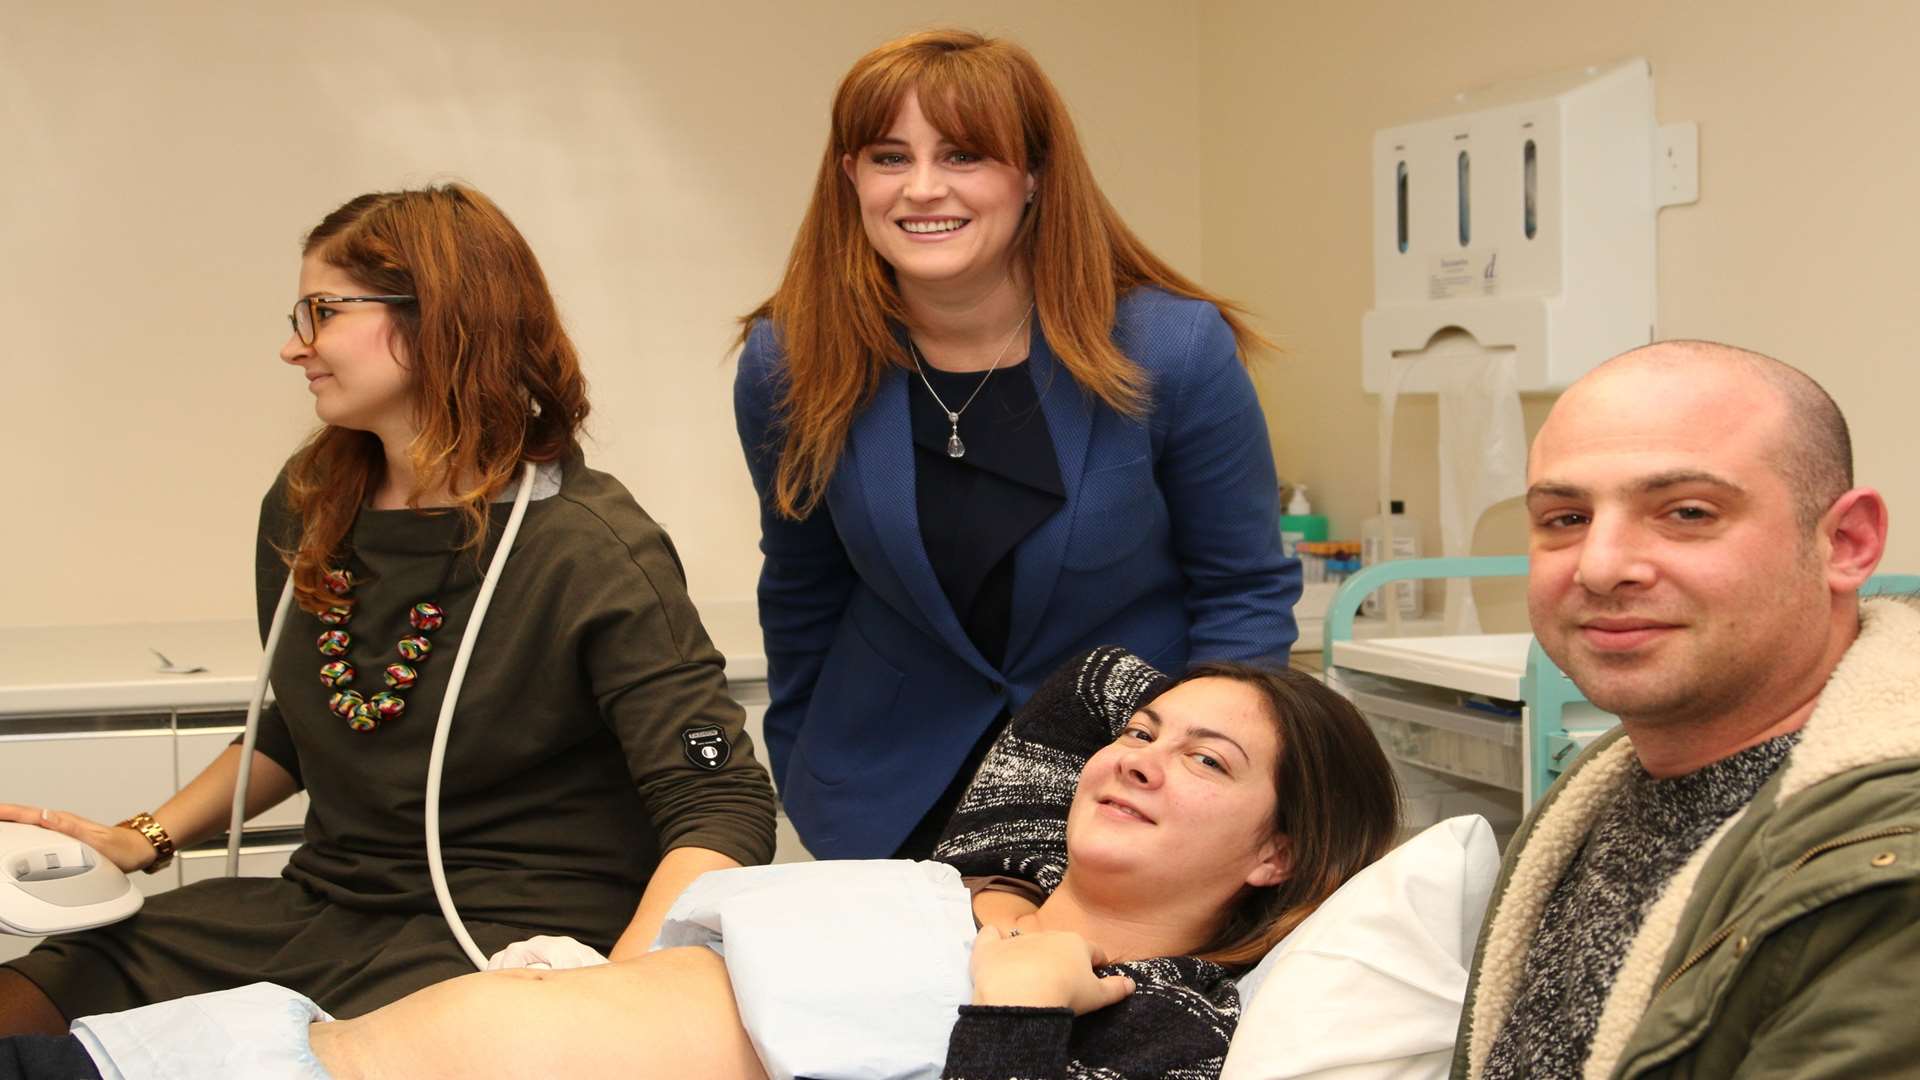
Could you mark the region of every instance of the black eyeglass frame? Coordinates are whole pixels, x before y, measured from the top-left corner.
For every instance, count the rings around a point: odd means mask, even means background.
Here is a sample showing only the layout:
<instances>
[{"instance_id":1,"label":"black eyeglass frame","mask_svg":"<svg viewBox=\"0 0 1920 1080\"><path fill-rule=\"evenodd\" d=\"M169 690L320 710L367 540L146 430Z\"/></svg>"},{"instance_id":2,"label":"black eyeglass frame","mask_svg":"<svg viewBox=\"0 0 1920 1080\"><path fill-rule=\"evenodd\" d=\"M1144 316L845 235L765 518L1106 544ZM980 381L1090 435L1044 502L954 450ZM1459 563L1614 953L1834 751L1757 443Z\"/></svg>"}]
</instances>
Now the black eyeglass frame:
<instances>
[{"instance_id":1,"label":"black eyeglass frame","mask_svg":"<svg viewBox=\"0 0 1920 1080\"><path fill-rule=\"evenodd\" d=\"M337 296L328 295L304 297L298 299L287 317L295 334L306 346L312 346L315 342L319 325L317 305L341 303L371 303L392 304L416 302L417 297L413 295L389 294L387 295ZM306 323L308 332L303 333L299 313L304 306L308 316Z\"/></svg>"}]
</instances>

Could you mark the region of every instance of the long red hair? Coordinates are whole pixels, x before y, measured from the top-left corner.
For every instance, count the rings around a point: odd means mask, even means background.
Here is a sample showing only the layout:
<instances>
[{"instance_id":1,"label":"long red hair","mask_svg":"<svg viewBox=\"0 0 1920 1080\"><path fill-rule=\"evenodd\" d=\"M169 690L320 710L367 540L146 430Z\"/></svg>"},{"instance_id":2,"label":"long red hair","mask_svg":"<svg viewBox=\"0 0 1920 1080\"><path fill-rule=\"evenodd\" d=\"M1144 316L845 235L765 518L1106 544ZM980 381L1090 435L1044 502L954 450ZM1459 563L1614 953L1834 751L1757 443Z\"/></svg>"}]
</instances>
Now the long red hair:
<instances>
[{"instance_id":1,"label":"long red hair","mask_svg":"<svg viewBox=\"0 0 1920 1080\"><path fill-rule=\"evenodd\" d=\"M780 406L783 446L772 496L785 516L803 518L819 503L856 414L871 398L888 366L912 366L891 327L910 322L890 268L866 239L857 197L840 160L885 136L907 94L916 93L929 121L951 142L1033 174L1038 186L1013 240L1015 256L1026 265L1049 347L1079 384L1123 415L1142 416L1151 396L1145 375L1111 340L1119 296L1147 284L1217 305L1235 333L1243 358L1264 341L1245 322L1240 308L1204 290L1153 254L1127 227L1095 183L1064 102L1028 51L1010 42L950 28L914 34L883 45L860 59L839 86L813 196L776 293L743 319L742 344L758 319L770 319L784 355L787 373Z\"/></svg>"},{"instance_id":2,"label":"long red hair","mask_svg":"<svg viewBox=\"0 0 1920 1080\"><path fill-rule=\"evenodd\" d=\"M513 480L521 461L553 461L566 454L589 410L585 380L537 259L517 229L494 203L473 188L451 184L427 189L361 195L335 210L308 234L301 250L339 268L372 293L413 295L416 302L386 306L411 373L412 406L419 435L408 449L421 491L447 490L468 526L466 548L477 553L484 540L489 502ZM288 499L303 528L296 547L287 556L300 606L317 614L337 599L323 586L323 573L338 558L353 521L382 476L385 460L379 439L371 433L328 425L315 432L287 464Z\"/></svg>"}]
</instances>

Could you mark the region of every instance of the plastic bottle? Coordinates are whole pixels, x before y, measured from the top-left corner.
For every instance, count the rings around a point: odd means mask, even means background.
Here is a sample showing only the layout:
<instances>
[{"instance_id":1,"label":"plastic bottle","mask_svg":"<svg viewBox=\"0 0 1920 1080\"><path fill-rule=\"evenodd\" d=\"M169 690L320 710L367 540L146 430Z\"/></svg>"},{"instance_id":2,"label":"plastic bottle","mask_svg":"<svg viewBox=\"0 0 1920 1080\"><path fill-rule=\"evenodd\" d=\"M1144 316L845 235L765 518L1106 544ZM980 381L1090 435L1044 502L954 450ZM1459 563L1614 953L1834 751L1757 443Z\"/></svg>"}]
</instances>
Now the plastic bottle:
<instances>
[{"instance_id":1,"label":"plastic bottle","mask_svg":"<svg viewBox=\"0 0 1920 1080\"><path fill-rule=\"evenodd\" d=\"M1307 542L1319 542L1328 540L1328 520L1324 515L1314 514L1306 495L1307 485L1297 484L1280 520L1280 528L1284 555L1291 557L1297 556L1299 543Z\"/></svg>"},{"instance_id":2,"label":"plastic bottle","mask_svg":"<svg viewBox=\"0 0 1920 1080\"><path fill-rule=\"evenodd\" d=\"M1421 552L1419 523L1405 515L1403 500L1393 500L1390 504L1390 514L1385 517L1374 515L1362 523L1362 564L1369 567L1383 561L1420 557ZM1389 592L1397 598L1401 618L1418 618L1424 614L1424 596L1421 582L1409 580L1396 582L1367 596L1362 605L1362 614L1369 616L1385 616L1384 603Z\"/></svg>"},{"instance_id":3,"label":"plastic bottle","mask_svg":"<svg viewBox=\"0 0 1920 1080\"><path fill-rule=\"evenodd\" d=\"M1321 550L1323 544L1311 541L1302 541L1296 546L1295 555L1301 561L1303 585L1323 584L1326 580L1326 571L1328 560Z\"/></svg>"}]
</instances>

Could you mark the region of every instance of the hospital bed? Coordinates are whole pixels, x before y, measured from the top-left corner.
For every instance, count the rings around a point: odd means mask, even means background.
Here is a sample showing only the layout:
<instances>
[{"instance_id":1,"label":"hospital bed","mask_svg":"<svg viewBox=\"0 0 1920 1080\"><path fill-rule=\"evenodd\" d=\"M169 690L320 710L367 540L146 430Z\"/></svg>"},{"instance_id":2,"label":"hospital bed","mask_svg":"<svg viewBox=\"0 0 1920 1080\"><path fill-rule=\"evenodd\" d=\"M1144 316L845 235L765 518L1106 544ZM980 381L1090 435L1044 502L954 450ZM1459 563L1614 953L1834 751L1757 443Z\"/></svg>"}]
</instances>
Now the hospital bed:
<instances>
[{"instance_id":1,"label":"hospital bed","mask_svg":"<svg viewBox=\"0 0 1920 1080\"><path fill-rule=\"evenodd\" d=\"M952 866L873 860L835 864L807 862L757 867L701 877L677 902L662 933L662 945L710 945L723 938L735 1004L770 1077L938 1078L956 1008L970 996L967 946L974 934L970 897ZM1492 835L1483 820L1462 817L1427 829L1351 879L1239 982L1243 1007L1220 1080L1441 1080L1448 1071L1472 947L1498 867ZM311 1078L318 1067L308 1043L310 1022L328 1018L311 1001L284 987L256 985L77 1020L74 1030L110 1080L201 1075ZM861 965L853 984L825 994L818 978L794 978L794 972L848 971L850 961ZM855 898L863 918L845 918L849 898Z\"/></svg>"},{"instance_id":2,"label":"hospital bed","mask_svg":"<svg viewBox=\"0 0 1920 1080\"><path fill-rule=\"evenodd\" d=\"M1276 1080L1281 1077L1393 1075L1400 1078L1443 1077L1472 945L1496 868L1494 839L1483 823L1466 819L1443 823L1417 837L1351 881L1241 982L1245 1010L1229 1055L1224 1080ZM201 676L164 684L175 696L195 689L210 692L208 681L240 681L225 672L254 650L254 627L237 623L229 629L237 662ZM206 1056L234 1052L222 1031L176 1025L170 1020L158 1025L159 1031L178 1031ZM267 994L262 1008L285 1020L288 1000ZM1397 1018L1392 1025L1360 1023L1384 1008ZM864 941L877 933L870 920L851 927ZM1353 1037L1334 1040L1323 1038L1327 1030L1349 1030ZM127 642L128 651L142 652L146 638ZM89 691L98 694L119 688L113 683ZM232 735L224 730L217 736L222 747ZM797 864L790 871L805 874L807 864Z\"/></svg>"},{"instance_id":3,"label":"hospital bed","mask_svg":"<svg viewBox=\"0 0 1920 1080\"><path fill-rule=\"evenodd\" d=\"M1240 982L1245 1010L1227 1059L1223 1080L1329 1077L1440 1077L1446 1074L1472 950L1497 869L1495 832L1473 818L1453 817L1434 824L1351 881ZM1336 594L1323 629L1328 681L1358 703L1391 755L1425 769L1507 791L1520 806L1531 805L1587 743L1616 722L1587 702L1527 633L1354 639L1354 618L1366 594L1393 581L1525 575L1525 557L1406 560L1362 570ZM905 956L873 919L852 928L856 943L801 942L843 959L855 946ZM1867 592L1920 590L1920 575L1876 577ZM823 872L817 863L760 868L755 874L805 875ZM767 1007L778 1011L787 980L773 979ZM685 897L675 914L684 921L715 918L683 909L700 904ZM884 1052L873 1031L856 1040L877 1058ZM836 889L798 889L798 897L836 897ZM774 931L792 915L790 902L781 901ZM924 1055L938 1055L938 1039L921 1048ZM1360 1022L1391 1015L1393 1023Z\"/></svg>"}]
</instances>

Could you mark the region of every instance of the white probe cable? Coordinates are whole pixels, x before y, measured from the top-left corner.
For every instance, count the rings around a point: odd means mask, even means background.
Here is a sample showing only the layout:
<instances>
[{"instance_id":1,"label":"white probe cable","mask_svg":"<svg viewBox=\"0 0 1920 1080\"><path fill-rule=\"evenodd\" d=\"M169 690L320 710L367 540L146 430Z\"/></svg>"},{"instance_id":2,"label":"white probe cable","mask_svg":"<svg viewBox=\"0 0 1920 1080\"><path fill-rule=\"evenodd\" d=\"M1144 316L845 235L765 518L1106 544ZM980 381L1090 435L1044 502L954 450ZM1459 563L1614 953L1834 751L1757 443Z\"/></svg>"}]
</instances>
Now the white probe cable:
<instances>
[{"instance_id":1,"label":"white probe cable","mask_svg":"<svg viewBox=\"0 0 1920 1080\"><path fill-rule=\"evenodd\" d=\"M501 538L489 566L457 651L435 730L429 759L425 796L425 834L431 880L440 909L452 933L477 970L486 970L487 959L469 934L459 916L449 891L442 861L439 823L440 795L445 752L456 702L486 613L530 501L537 467L530 462L524 464L521 481Z\"/></svg>"},{"instance_id":2,"label":"white probe cable","mask_svg":"<svg viewBox=\"0 0 1920 1080\"><path fill-rule=\"evenodd\" d=\"M487 960L463 925L446 884L439 834L439 796L450 723L478 632L529 502L537 469L533 463L525 463L513 506L469 619L468 629L458 647L431 748L425 796L425 831L430 875L437 902L452 933L476 969L484 971ZM272 661L295 588L290 576L272 620L248 713L229 829L225 876L237 877L239 848L252 755Z\"/></svg>"},{"instance_id":3,"label":"white probe cable","mask_svg":"<svg viewBox=\"0 0 1920 1080\"><path fill-rule=\"evenodd\" d=\"M237 877L241 834L246 815L245 808L258 725L269 681L271 665L294 592L294 583L289 573L272 618L247 713L229 824L224 876Z\"/></svg>"}]
</instances>

